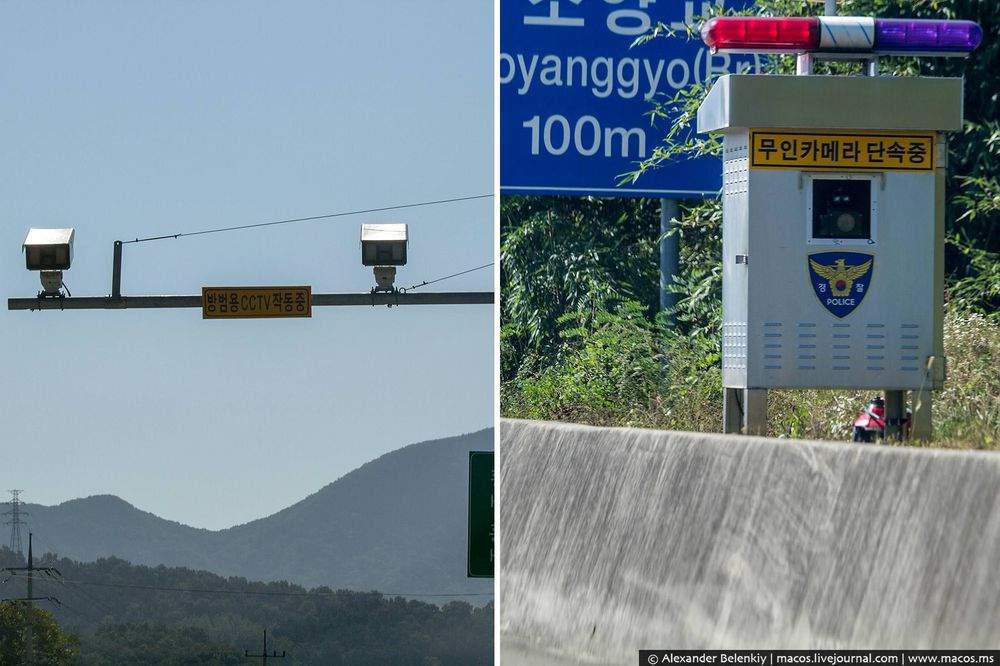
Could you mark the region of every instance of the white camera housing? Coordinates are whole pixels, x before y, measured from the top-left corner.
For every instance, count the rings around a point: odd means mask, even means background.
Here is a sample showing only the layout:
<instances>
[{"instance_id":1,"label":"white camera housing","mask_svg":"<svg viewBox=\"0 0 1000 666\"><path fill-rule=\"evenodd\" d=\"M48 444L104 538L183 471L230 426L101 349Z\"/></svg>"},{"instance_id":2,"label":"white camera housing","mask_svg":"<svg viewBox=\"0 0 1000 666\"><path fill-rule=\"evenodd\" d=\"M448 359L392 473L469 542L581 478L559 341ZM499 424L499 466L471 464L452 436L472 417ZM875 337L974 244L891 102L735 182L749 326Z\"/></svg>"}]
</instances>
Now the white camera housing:
<instances>
[{"instance_id":1,"label":"white camera housing","mask_svg":"<svg viewBox=\"0 0 1000 666\"><path fill-rule=\"evenodd\" d=\"M47 229L31 228L28 233L23 243L22 248L25 253L26 269L34 271L59 271L69 269L71 265L74 234L74 228L62 229Z\"/></svg>"},{"instance_id":2,"label":"white camera housing","mask_svg":"<svg viewBox=\"0 0 1000 666\"><path fill-rule=\"evenodd\" d=\"M406 264L407 260L408 229L406 224L363 224L361 228L362 262L363 266L401 266Z\"/></svg>"},{"instance_id":3,"label":"white camera housing","mask_svg":"<svg viewBox=\"0 0 1000 666\"><path fill-rule=\"evenodd\" d=\"M62 295L63 281L63 271L71 268L74 229L48 229L30 228L21 248L25 253L26 269L39 272L42 289L38 296L51 297Z\"/></svg>"}]
</instances>

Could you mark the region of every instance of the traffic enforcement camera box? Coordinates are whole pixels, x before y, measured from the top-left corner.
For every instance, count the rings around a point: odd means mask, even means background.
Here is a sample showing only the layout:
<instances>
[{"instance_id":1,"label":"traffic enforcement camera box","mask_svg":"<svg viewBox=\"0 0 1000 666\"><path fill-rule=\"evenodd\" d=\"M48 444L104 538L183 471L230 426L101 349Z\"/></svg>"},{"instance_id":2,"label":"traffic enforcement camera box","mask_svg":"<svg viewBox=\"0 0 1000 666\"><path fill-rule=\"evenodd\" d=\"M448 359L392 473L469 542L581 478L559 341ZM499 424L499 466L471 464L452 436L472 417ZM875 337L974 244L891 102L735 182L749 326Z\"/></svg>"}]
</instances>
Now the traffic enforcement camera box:
<instances>
[{"instance_id":1,"label":"traffic enforcement camera box","mask_svg":"<svg viewBox=\"0 0 1000 666\"><path fill-rule=\"evenodd\" d=\"M843 388L909 390L941 388L944 380L943 323L943 247L947 132L962 128L962 79L908 77L725 75L716 81L698 112L698 131L723 134L723 386L730 388Z\"/></svg>"}]
</instances>

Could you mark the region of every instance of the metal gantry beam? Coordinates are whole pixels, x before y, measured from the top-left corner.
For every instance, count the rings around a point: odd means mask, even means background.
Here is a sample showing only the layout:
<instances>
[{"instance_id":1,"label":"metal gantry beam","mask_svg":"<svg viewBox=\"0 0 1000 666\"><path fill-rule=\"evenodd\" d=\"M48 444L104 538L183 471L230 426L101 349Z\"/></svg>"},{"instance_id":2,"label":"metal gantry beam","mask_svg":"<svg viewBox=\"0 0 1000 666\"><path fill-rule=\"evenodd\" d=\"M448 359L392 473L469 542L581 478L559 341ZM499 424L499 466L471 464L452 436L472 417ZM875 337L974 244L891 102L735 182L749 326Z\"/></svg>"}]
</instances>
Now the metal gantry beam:
<instances>
[{"instance_id":1,"label":"metal gantry beam","mask_svg":"<svg viewBox=\"0 0 1000 666\"><path fill-rule=\"evenodd\" d=\"M8 298L8 310L77 310L102 309L202 308L202 295L141 295L117 297L109 296ZM494 292L482 292L342 293L312 294L313 307L325 306L428 305L469 305L494 303Z\"/></svg>"}]
</instances>

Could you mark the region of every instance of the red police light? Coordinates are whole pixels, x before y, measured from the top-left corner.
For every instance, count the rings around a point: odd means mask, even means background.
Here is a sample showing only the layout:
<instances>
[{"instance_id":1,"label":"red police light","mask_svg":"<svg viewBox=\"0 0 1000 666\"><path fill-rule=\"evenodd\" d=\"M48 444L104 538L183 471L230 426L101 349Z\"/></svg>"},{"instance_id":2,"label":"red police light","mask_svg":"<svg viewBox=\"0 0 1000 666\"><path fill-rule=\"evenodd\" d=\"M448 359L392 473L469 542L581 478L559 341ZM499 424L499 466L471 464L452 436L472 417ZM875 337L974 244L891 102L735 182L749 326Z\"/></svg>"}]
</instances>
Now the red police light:
<instances>
[{"instance_id":1,"label":"red police light","mask_svg":"<svg viewBox=\"0 0 1000 666\"><path fill-rule=\"evenodd\" d=\"M818 18L802 17L768 18L750 17L717 17L710 19L702 28L702 40L714 50L745 51L805 52L817 50L820 43L820 22Z\"/></svg>"}]
</instances>

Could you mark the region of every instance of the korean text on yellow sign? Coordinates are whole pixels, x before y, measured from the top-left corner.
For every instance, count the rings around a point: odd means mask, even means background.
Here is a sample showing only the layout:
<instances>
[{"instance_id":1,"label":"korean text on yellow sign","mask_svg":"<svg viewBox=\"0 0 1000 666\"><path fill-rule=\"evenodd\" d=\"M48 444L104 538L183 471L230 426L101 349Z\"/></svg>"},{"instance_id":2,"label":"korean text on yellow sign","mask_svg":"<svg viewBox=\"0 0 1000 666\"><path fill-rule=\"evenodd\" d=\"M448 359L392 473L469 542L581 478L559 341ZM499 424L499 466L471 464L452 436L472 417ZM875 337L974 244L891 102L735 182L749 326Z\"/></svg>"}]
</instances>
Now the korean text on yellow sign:
<instances>
[{"instance_id":1,"label":"korean text on yellow sign","mask_svg":"<svg viewBox=\"0 0 1000 666\"><path fill-rule=\"evenodd\" d=\"M933 169L934 159L934 134L845 134L823 133L793 133L762 131L751 131L751 168L788 168L792 169L815 168L853 170L880 170L929 171Z\"/></svg>"},{"instance_id":2,"label":"korean text on yellow sign","mask_svg":"<svg viewBox=\"0 0 1000 666\"><path fill-rule=\"evenodd\" d=\"M311 317L311 286L278 286L276 287L203 287L202 292L203 319L284 317Z\"/></svg>"}]
</instances>

